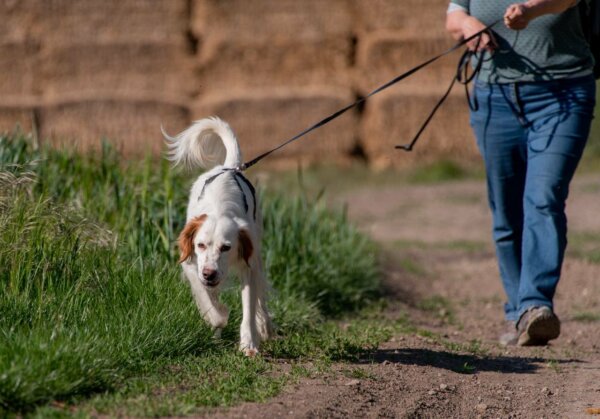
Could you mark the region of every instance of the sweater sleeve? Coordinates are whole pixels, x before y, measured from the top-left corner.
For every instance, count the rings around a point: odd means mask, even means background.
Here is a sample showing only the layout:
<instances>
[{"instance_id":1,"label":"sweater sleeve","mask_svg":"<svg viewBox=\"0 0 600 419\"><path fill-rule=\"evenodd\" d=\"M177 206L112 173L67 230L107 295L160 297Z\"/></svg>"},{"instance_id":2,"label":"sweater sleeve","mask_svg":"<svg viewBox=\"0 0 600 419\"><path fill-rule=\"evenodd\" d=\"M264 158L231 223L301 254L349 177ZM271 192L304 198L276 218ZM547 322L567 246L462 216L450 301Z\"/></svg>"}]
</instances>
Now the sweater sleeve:
<instances>
[{"instance_id":1,"label":"sweater sleeve","mask_svg":"<svg viewBox=\"0 0 600 419\"><path fill-rule=\"evenodd\" d=\"M447 10L447 13L449 13L460 10L469 13L469 6L470 0L450 0L450 2L449 6Z\"/></svg>"}]
</instances>

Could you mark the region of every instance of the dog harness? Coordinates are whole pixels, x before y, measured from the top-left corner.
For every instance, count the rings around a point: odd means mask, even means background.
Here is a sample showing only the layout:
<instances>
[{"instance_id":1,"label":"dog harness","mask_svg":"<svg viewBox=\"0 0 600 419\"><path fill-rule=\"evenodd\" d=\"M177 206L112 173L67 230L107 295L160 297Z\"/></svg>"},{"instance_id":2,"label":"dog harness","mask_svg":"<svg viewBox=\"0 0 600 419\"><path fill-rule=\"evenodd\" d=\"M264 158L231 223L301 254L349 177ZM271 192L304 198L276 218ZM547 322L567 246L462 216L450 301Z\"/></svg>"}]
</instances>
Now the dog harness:
<instances>
[{"instance_id":1,"label":"dog harness","mask_svg":"<svg viewBox=\"0 0 600 419\"><path fill-rule=\"evenodd\" d=\"M233 178L241 193L243 200L244 208L247 214L249 209L248 202L240 181L244 183L249 189L251 193L253 202L253 218L256 222L256 192L254 187L248 179L238 170L234 169L224 168L223 170L210 177L205 181L198 199L198 201L203 198L204 193L207 186L213 182L216 178L225 173L233 173Z\"/></svg>"}]
</instances>

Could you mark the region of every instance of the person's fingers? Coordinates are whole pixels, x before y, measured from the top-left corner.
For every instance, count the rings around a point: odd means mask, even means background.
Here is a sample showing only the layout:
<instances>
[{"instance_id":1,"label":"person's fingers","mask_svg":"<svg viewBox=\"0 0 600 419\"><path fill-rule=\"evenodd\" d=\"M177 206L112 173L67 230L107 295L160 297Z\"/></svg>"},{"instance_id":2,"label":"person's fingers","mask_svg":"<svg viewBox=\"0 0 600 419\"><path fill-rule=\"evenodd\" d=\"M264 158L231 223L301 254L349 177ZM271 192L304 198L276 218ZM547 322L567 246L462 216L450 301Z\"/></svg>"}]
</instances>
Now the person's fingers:
<instances>
[{"instance_id":1,"label":"person's fingers","mask_svg":"<svg viewBox=\"0 0 600 419\"><path fill-rule=\"evenodd\" d=\"M505 13L504 18L504 23L507 28L515 30L520 30L524 29L528 26L529 20L526 16L524 6L521 4L515 4L508 7Z\"/></svg>"},{"instance_id":2,"label":"person's fingers","mask_svg":"<svg viewBox=\"0 0 600 419\"><path fill-rule=\"evenodd\" d=\"M486 50L492 52L496 48L496 44L494 38L487 33L483 33L481 36L474 39L470 41L467 45L468 49L475 52L480 52Z\"/></svg>"},{"instance_id":3,"label":"person's fingers","mask_svg":"<svg viewBox=\"0 0 600 419\"><path fill-rule=\"evenodd\" d=\"M506 20L512 21L514 20L521 14L519 5L513 4L508 7L505 13L504 18Z\"/></svg>"}]
</instances>

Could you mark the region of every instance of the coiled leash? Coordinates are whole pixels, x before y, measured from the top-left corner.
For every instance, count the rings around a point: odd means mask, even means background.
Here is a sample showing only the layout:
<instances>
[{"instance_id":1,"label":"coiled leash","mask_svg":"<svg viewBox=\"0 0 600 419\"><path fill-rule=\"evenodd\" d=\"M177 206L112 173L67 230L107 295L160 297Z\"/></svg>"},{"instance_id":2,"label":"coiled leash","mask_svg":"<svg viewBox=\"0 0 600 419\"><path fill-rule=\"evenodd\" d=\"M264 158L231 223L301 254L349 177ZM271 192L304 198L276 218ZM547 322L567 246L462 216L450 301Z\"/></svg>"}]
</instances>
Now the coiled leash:
<instances>
[{"instance_id":1,"label":"coiled leash","mask_svg":"<svg viewBox=\"0 0 600 419\"><path fill-rule=\"evenodd\" d=\"M325 118L274 148L260 155L236 168L237 171L244 171L269 155L304 136L310 132L323 126L342 115L342 114L364 102L372 96L388 88L413 74L441 58L455 51L475 38L479 38L477 45L478 47L483 33L487 32L501 20L501 18L480 31L467 38L462 40L446 51L428 60L393 79L372 91L365 96ZM477 66L471 75L467 75L468 62L474 55L473 51L467 50L460 59L457 71L448 89L441 99L436 105L421 127L414 139L408 145L399 145L394 148L398 149L402 149L410 152L427 125L433 117L435 113L448 96L456 81L464 85L468 96L468 84L476 75L481 67L483 60L483 55L478 59Z\"/></svg>"},{"instance_id":2,"label":"coiled leash","mask_svg":"<svg viewBox=\"0 0 600 419\"><path fill-rule=\"evenodd\" d=\"M477 57L476 52L467 49L462 55L458 62L456 74L452 79L450 84L447 90L434 107L424 122L411 142L403 145L396 145L394 149L400 149L406 151L411 151L425 129L437 111L446 100L455 84L457 82L465 86L465 92L469 108L474 111L478 109L478 104L476 98L472 103L468 87L480 71L484 60L485 51L482 51L479 57ZM468 66L474 56L477 62L476 65L471 74L468 73ZM480 39L479 37L476 49L478 49Z\"/></svg>"}]
</instances>

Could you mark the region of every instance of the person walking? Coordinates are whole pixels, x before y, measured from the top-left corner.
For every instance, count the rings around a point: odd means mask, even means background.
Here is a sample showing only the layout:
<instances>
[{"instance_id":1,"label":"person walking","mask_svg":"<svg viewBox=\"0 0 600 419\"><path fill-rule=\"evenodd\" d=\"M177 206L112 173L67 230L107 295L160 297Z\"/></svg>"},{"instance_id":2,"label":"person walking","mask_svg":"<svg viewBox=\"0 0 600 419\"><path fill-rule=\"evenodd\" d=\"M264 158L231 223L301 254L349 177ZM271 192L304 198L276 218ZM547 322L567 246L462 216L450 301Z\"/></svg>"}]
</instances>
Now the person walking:
<instances>
[{"instance_id":1,"label":"person walking","mask_svg":"<svg viewBox=\"0 0 600 419\"><path fill-rule=\"evenodd\" d=\"M585 0L531 0L521 3L510 0L450 0L445 27L455 39L465 39L503 17L503 24L494 25L491 31L468 43L468 47L477 53L474 60L484 60L474 84L470 122L485 164L489 204L493 220L493 236L502 284L506 294L505 315L508 330L500 336L500 344L525 346L546 344L560 335L560 321L554 312L553 299L560 277L567 240L567 225L565 206L571 180L582 155L589 133L595 105L596 84L593 74L594 60L581 26L578 3Z\"/></svg>"}]
</instances>

